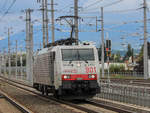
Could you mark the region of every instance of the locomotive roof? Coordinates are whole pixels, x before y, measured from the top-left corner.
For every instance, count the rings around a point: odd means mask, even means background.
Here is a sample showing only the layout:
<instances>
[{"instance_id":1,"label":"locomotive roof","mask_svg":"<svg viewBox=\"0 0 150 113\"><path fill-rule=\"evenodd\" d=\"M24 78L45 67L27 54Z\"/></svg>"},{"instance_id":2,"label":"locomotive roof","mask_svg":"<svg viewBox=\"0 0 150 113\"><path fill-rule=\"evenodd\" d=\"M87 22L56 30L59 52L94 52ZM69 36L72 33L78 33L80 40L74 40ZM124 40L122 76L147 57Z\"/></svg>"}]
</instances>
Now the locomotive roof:
<instances>
[{"instance_id":1,"label":"locomotive roof","mask_svg":"<svg viewBox=\"0 0 150 113\"><path fill-rule=\"evenodd\" d=\"M79 48L77 49L82 48L95 48L95 46L93 45L73 45L69 46L63 45L58 45L60 46L55 46L47 48L43 48L42 50L38 51L38 54L43 54L48 52L49 51L56 51L58 49L72 49Z\"/></svg>"}]
</instances>

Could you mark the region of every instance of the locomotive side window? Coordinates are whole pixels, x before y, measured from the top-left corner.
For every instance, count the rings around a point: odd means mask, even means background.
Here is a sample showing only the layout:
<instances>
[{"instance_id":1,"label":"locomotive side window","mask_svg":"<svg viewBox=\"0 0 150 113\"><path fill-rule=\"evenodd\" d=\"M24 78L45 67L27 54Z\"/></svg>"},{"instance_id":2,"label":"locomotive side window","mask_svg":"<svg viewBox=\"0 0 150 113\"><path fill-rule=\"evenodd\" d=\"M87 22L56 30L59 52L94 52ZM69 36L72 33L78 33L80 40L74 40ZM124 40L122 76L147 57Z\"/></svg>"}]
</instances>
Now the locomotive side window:
<instances>
[{"instance_id":1,"label":"locomotive side window","mask_svg":"<svg viewBox=\"0 0 150 113\"><path fill-rule=\"evenodd\" d=\"M94 56L94 52L93 49L62 49L62 57L63 61L94 61L95 60Z\"/></svg>"}]
</instances>

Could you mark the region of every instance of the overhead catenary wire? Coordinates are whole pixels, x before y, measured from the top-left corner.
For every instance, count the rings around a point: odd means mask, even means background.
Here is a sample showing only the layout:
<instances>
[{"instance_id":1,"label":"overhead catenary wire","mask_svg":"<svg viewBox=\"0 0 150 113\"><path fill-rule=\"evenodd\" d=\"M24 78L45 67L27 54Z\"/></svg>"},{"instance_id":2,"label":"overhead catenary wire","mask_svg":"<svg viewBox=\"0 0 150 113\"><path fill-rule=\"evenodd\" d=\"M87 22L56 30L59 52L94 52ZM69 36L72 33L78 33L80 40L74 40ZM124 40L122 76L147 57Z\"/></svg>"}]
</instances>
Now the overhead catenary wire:
<instances>
[{"instance_id":1,"label":"overhead catenary wire","mask_svg":"<svg viewBox=\"0 0 150 113\"><path fill-rule=\"evenodd\" d=\"M119 13L119 12L131 12L131 11L140 11L136 9L118 10L118 11L108 11L108 12L114 12L115 13L116 12L116 13ZM121 26L124 25L128 24L128 22L122 22L122 23L119 23L119 24L121 24ZM115 26L114 24L113 28L119 27L119 26ZM79 12L81 14L82 12ZM67 4L65 4L67 6ZM111 4L111 3L110 3ZM69 6L69 5L68 5ZM65 10L65 9L64 9ZM58 11L59 12L59 11ZM61 11L60 11L61 12ZM104 11L105 12L105 11ZM107 11L106 12L107 12ZM88 13L88 12L87 12ZM133 22L134 23L134 22ZM117 23L118 24L118 23Z\"/></svg>"},{"instance_id":2,"label":"overhead catenary wire","mask_svg":"<svg viewBox=\"0 0 150 113\"><path fill-rule=\"evenodd\" d=\"M13 6L15 4L16 0L13 0L13 1L8 8L0 18L0 21L7 15L9 11Z\"/></svg>"},{"instance_id":3,"label":"overhead catenary wire","mask_svg":"<svg viewBox=\"0 0 150 113\"><path fill-rule=\"evenodd\" d=\"M115 23L115 25L111 27L108 29L110 29L122 26L122 25L126 25L132 23L142 23L144 21L142 20L137 20L133 21L123 22L117 25L116 25L118 23ZM147 21L150 21L150 19L147 19Z\"/></svg>"},{"instance_id":4,"label":"overhead catenary wire","mask_svg":"<svg viewBox=\"0 0 150 113\"><path fill-rule=\"evenodd\" d=\"M124 13L136 11L138 11L142 8L137 8L135 9L131 9L119 10L106 11L104 12L107 13Z\"/></svg>"},{"instance_id":5,"label":"overhead catenary wire","mask_svg":"<svg viewBox=\"0 0 150 113\"><path fill-rule=\"evenodd\" d=\"M108 26L112 25L110 28L110 29L113 28L119 27L123 25L131 24L131 23L135 24L142 23L144 21L142 20L132 20L134 21L129 21L117 22L108 24L106 25L110 25ZM82 17L81 15L81 18L87 18L85 19L90 18L91 18L89 21L88 19L88 22L84 22L86 21L82 22L81 26L82 25L88 25L90 24L88 23L93 21L91 19L93 18L97 18L93 16L89 17ZM150 19L147 19L147 21L150 21ZM96 25L94 22L92 25ZM107 23L108 23L108 22L107 21ZM64 25L64 24L63 23L63 25ZM114 25L114 26L113 27L113 25Z\"/></svg>"},{"instance_id":6,"label":"overhead catenary wire","mask_svg":"<svg viewBox=\"0 0 150 113\"><path fill-rule=\"evenodd\" d=\"M99 3L103 1L103 0L100 1L98 1L92 4L87 7L84 7L82 11L82 12L85 11L89 10L93 10L97 9L97 7L90 9L92 8L88 9L88 8L93 6L97 4L99 2ZM112 2L108 4L101 6L102 7L106 8L107 7L118 4L119 3L125 0L117 0L119 1ZM99 5L99 7L100 7L100 6Z\"/></svg>"},{"instance_id":7,"label":"overhead catenary wire","mask_svg":"<svg viewBox=\"0 0 150 113\"><path fill-rule=\"evenodd\" d=\"M0 13L1 13L3 5L5 1L3 3L3 0L1 0L0 9Z\"/></svg>"},{"instance_id":8,"label":"overhead catenary wire","mask_svg":"<svg viewBox=\"0 0 150 113\"><path fill-rule=\"evenodd\" d=\"M8 2L8 0L4 0L4 3L2 7L1 8L0 13L2 13L2 12L5 8Z\"/></svg>"},{"instance_id":9,"label":"overhead catenary wire","mask_svg":"<svg viewBox=\"0 0 150 113\"><path fill-rule=\"evenodd\" d=\"M84 9L85 9L97 4L98 3L103 1L104 0L99 0L93 3L88 5L89 6L84 7Z\"/></svg>"},{"instance_id":10,"label":"overhead catenary wire","mask_svg":"<svg viewBox=\"0 0 150 113\"><path fill-rule=\"evenodd\" d=\"M67 5L66 5L62 8L57 11L58 12L65 12L64 10L68 8L70 6L74 4L72 3ZM66 13L67 13L68 12L66 12Z\"/></svg>"},{"instance_id":11,"label":"overhead catenary wire","mask_svg":"<svg viewBox=\"0 0 150 113\"><path fill-rule=\"evenodd\" d=\"M103 12L106 13L125 13L139 11L141 9L137 8L135 9L131 9L119 10L105 11ZM88 10L84 12L79 12L79 14L94 14L95 13L96 14L100 12L98 11L88 11Z\"/></svg>"},{"instance_id":12,"label":"overhead catenary wire","mask_svg":"<svg viewBox=\"0 0 150 113\"><path fill-rule=\"evenodd\" d=\"M104 8L109 7L113 5L115 5L125 0L119 0L114 2L113 2L109 4L107 4L103 6Z\"/></svg>"}]
</instances>

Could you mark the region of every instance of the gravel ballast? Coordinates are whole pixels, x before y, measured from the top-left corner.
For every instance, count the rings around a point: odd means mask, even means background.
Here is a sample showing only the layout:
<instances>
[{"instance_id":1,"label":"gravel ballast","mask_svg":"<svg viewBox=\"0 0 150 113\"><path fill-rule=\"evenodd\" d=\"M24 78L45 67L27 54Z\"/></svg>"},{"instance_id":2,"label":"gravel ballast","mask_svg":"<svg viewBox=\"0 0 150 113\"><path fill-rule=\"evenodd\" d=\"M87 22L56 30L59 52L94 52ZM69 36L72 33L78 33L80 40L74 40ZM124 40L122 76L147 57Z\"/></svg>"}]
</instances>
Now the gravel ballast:
<instances>
[{"instance_id":1,"label":"gravel ballast","mask_svg":"<svg viewBox=\"0 0 150 113\"><path fill-rule=\"evenodd\" d=\"M68 106L60 104L51 100L48 100L37 96L33 94L29 93L26 91L20 89L13 86L11 86L8 84L1 81L0 82L0 90L6 93L11 97L32 111L36 113L75 113L79 112L81 113L81 112Z\"/></svg>"},{"instance_id":2,"label":"gravel ballast","mask_svg":"<svg viewBox=\"0 0 150 113\"><path fill-rule=\"evenodd\" d=\"M15 107L7 101L4 99L0 99L0 113L21 113L21 111L20 111Z\"/></svg>"}]
</instances>

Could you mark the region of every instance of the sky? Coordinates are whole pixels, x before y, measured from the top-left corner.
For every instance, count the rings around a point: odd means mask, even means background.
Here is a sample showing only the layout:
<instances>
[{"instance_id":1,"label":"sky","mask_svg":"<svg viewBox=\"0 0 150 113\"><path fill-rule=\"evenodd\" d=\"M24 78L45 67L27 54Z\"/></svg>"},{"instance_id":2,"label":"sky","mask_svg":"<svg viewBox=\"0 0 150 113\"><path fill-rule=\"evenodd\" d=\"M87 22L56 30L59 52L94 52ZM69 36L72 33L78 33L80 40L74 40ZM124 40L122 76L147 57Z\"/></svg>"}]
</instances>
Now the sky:
<instances>
[{"instance_id":1,"label":"sky","mask_svg":"<svg viewBox=\"0 0 150 113\"><path fill-rule=\"evenodd\" d=\"M112 40L112 48L119 50L125 50L127 44L132 44L133 48L140 49L140 47L143 43L143 11L142 7L143 3L143 0L79 0L79 15L82 19L79 22L79 30L81 31L79 34L79 40L84 41L91 41L95 42L97 47L99 47L101 43L101 32L96 32L96 16L100 20L101 7L104 7L104 23L105 35L105 39L108 38ZM37 0L6 0L1 0L0 9L0 49L5 48L7 49L7 29L11 27L11 45L12 51L14 51L15 45L15 40L18 40L19 46L25 48L25 31L25 17L25 9L30 8L35 10L32 14L32 21L37 20L39 21L34 24L34 43L35 49L39 48L40 44L42 41L42 28L41 30L42 23L41 19L42 17L40 9L41 3L37 3ZM68 15L73 15L73 8L74 0L54 0L55 4L55 19L61 16ZM62 26L59 22L55 22L56 28L60 28L63 32L55 31L56 39L68 38L70 35L69 30L70 32L70 28L64 21ZM11 4L15 1L15 2L11 8L5 16L3 16L7 11ZM101 26L100 22L98 21L97 29L100 30ZM148 8L147 13L148 17L146 18L149 19L150 15L150 11ZM147 6L150 7L150 0L147 0ZM51 41L51 31L49 30L50 38L50 43ZM148 20L148 33L149 31L149 22ZM51 26L51 21L50 20L49 27ZM50 0L48 0L48 1L50 5ZM51 16L49 12L49 17Z\"/></svg>"}]
</instances>

